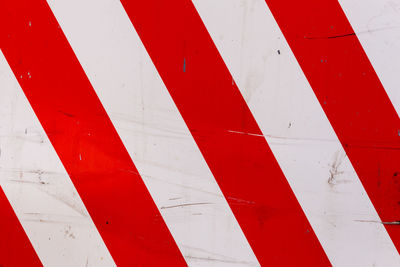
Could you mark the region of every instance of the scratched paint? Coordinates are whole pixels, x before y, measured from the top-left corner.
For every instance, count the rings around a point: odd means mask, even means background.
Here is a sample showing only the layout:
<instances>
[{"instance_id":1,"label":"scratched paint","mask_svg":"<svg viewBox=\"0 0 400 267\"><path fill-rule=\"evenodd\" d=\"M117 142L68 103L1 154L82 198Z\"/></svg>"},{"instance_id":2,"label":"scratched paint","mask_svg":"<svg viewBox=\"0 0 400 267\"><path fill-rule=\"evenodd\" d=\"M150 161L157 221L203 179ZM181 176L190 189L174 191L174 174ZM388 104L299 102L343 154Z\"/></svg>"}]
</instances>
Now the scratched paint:
<instances>
[{"instance_id":1,"label":"scratched paint","mask_svg":"<svg viewBox=\"0 0 400 267\"><path fill-rule=\"evenodd\" d=\"M397 203L393 208L394 212L381 220L360 180L368 172L376 184L383 200L396 198L400 173L395 160L400 127L391 127L390 139L371 138L385 143L376 150L369 149L372 163L360 171L349 148L339 142L341 134L334 120L342 111L331 112L340 101L333 95L343 87L329 88L333 82L347 77L346 65L338 69L331 63L336 59L325 56L339 46L331 45L310 64L321 71L316 80L325 86L319 102L313 91L318 93L315 81L310 85L310 75L305 62L327 44L342 44L358 37L374 69L357 69L362 77L373 78L375 71L395 111L391 115L393 125L397 122L400 106L400 97L398 73L400 68L400 22L399 18L400 0L339 1L354 30L334 23L339 16L333 16L327 30L315 31L324 25L315 18L324 19L336 8L328 8L334 1L317 2L311 0L279 9L280 2L273 0L223 0L219 1L193 0L194 5L229 71L228 82L216 84L213 72L185 84L184 92L191 92L199 84L207 84L200 89L203 95L221 91L223 83L237 88L258 124L261 131L230 127L224 129L224 136L237 139L266 140L307 218L321 245L333 266L400 266L399 255L385 228L392 231L398 229ZM214 134L208 120L205 127L191 132L187 117L183 117L168 92L172 88L165 81L169 79L157 64L161 58L149 56L119 0L84 1L49 0L48 2L80 63L137 169L134 174L142 178L161 215L156 220L164 221L186 262L189 266L258 266L258 261L229 205L244 207L257 206L259 201L222 194L207 158L199 143L210 143ZM0 182L27 235L44 266L111 266L115 264L106 246L97 229L48 138L61 133L55 132L45 133L17 82L35 82L37 72L29 68L15 77L1 53L0 65ZM204 46L192 52L187 26L193 24L193 18L180 13L166 22L179 19L184 41L166 51L177 58L173 69L184 83L195 73L205 73L215 65L197 66L192 56L203 52ZM298 55L299 49L291 50L282 32L288 37L293 29L284 25L284 12L294 12L292 19L309 3L313 12L296 20L296 36L288 39L290 45L304 42L305 46L321 42L304 57ZM156 10L149 34L158 42L165 32L159 32L165 25L160 18L169 13L168 8L159 10L159 2L149 10ZM261 207L256 214L261 226L280 217L279 212ZM79 115L62 109L58 111L63 121L82 122ZM90 161L91 155L81 151L74 154L73 162L80 164ZM29 16L23 23L25 28L35 31L39 22ZM73 136L75 143L96 137L96 133L88 132L83 136ZM380 132L365 120L361 132ZM301 26L311 19L315 20L303 35ZM389 147L394 148L390 158L385 154ZM359 120L351 119L348 124L357 126ZM357 53L352 45L349 60ZM265 240L265 248L277 248ZM287 254L291 246L277 252ZM246 172L242 176L248 179L255 178ZM199 114L210 105L198 107ZM107 219L103 224L108 227L113 223ZM367 89L366 97L373 92L374 88ZM167 48L171 39L161 43ZM249 162L249 156L237 164ZM266 3L270 4L276 21ZM227 155L221 165L233 155ZM336 79L328 76L337 72ZM133 1L122 1L131 4L140 3ZM191 2L180 0L180 4Z\"/></svg>"},{"instance_id":2,"label":"scratched paint","mask_svg":"<svg viewBox=\"0 0 400 267\"><path fill-rule=\"evenodd\" d=\"M74 50L113 122L127 149L136 165L187 262L192 266L203 266L209 262L228 265L234 263L240 266L258 266L257 261L204 160L189 131L167 91L139 38L122 7L118 2L106 0L98 1L88 1L83 5L81 1L64 1L58 0L49 2L52 8ZM181 59L180 71L189 71L187 59ZM94 18L88 23L86 14L87 10L91 10ZM116 28L106 28L112 22L116 24ZM99 49L91 49L95 44Z\"/></svg>"},{"instance_id":3,"label":"scratched paint","mask_svg":"<svg viewBox=\"0 0 400 267\"><path fill-rule=\"evenodd\" d=\"M383 226L379 224L363 224L356 220L379 220L379 219L334 132L315 97L274 19L263 0L246 2L240 1L220 1L218 4L201 0L194 2L217 46L247 101L275 155L331 261L334 266L347 266L350 258L353 265L366 266L380 263L382 266L399 264L399 258ZM225 11L228 6L231 11L228 15ZM263 77L260 83L258 77ZM338 251L338 247L344 248ZM211 4L214 8L210 9Z\"/></svg>"},{"instance_id":4,"label":"scratched paint","mask_svg":"<svg viewBox=\"0 0 400 267\"><path fill-rule=\"evenodd\" d=\"M98 233L86 209L49 141L45 133L12 73L2 53L0 53L0 84L2 85L0 101L0 144L1 148L0 167L0 180L6 194L40 259L45 266L86 266L110 266L114 265L113 261Z\"/></svg>"}]
</instances>

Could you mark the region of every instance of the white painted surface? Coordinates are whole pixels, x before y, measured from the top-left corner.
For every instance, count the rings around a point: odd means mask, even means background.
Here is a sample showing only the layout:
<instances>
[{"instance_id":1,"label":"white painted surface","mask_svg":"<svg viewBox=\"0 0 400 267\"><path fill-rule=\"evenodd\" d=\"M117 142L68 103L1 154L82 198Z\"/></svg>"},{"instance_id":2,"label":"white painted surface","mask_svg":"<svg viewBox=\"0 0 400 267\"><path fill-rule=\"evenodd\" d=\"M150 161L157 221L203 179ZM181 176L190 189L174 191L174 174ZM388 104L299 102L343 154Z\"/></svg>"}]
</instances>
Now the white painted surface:
<instances>
[{"instance_id":1,"label":"white painted surface","mask_svg":"<svg viewBox=\"0 0 400 267\"><path fill-rule=\"evenodd\" d=\"M69 177L46 135L2 53L0 52L0 150L0 183L16 214L44 266L111 266L115 265Z\"/></svg>"},{"instance_id":2,"label":"white painted surface","mask_svg":"<svg viewBox=\"0 0 400 267\"><path fill-rule=\"evenodd\" d=\"M338 0L342 7L366 53L381 81L398 115L400 114L400 50L400 0Z\"/></svg>"},{"instance_id":3,"label":"white painted surface","mask_svg":"<svg viewBox=\"0 0 400 267\"><path fill-rule=\"evenodd\" d=\"M309 220L333 266L400 266L400 258L383 225L378 223L359 222L364 220L379 221L378 216L315 96L264 0L193 0L195 5L230 71L249 106Z\"/></svg>"},{"instance_id":4,"label":"white painted surface","mask_svg":"<svg viewBox=\"0 0 400 267\"><path fill-rule=\"evenodd\" d=\"M179 247L190 266L258 266L257 261L205 162L122 7L118 0L47 0L114 124ZM268 8L263 0L193 0L197 9L263 132L329 258L334 266L400 266L400 258L382 224L367 221L380 221L376 213L329 123ZM0 183L40 258L45 266L110 266L115 265L75 189L4 58L0 52ZM400 70L400 0L339 0L398 113L400 109L400 80L397 76Z\"/></svg>"},{"instance_id":5,"label":"white painted surface","mask_svg":"<svg viewBox=\"0 0 400 267\"><path fill-rule=\"evenodd\" d=\"M190 266L257 266L258 263L251 249L207 165L155 68L123 8L118 0L52 0L48 2L112 121L158 207L179 248Z\"/></svg>"}]
</instances>

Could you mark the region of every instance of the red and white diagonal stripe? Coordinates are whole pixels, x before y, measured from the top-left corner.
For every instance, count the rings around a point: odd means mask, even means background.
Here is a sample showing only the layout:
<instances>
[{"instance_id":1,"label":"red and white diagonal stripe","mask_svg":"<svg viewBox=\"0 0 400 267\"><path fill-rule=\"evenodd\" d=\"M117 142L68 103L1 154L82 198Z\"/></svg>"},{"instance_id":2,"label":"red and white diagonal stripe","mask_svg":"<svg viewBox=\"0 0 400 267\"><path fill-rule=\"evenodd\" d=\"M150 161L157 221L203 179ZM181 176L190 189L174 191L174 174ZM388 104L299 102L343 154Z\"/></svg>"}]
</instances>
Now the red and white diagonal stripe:
<instances>
[{"instance_id":1,"label":"red and white diagonal stripe","mask_svg":"<svg viewBox=\"0 0 400 267\"><path fill-rule=\"evenodd\" d=\"M400 266L400 222L400 94L398 77L400 50L398 16L400 0L389 1L309 0L289 3L277 0L179 0L175 1L99 0L17 0L0 2L0 184L1 238L0 245L0 265L9 266L260 266Z\"/></svg>"}]
</instances>

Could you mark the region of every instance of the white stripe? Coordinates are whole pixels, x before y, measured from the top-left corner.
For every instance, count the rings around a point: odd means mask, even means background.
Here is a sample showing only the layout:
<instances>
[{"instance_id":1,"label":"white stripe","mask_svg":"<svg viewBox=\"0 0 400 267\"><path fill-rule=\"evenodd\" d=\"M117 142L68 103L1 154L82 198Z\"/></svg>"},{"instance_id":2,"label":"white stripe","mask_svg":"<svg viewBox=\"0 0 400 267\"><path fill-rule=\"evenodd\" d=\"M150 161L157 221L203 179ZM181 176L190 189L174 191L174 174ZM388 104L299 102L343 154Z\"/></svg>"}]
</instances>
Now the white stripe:
<instances>
[{"instance_id":1,"label":"white stripe","mask_svg":"<svg viewBox=\"0 0 400 267\"><path fill-rule=\"evenodd\" d=\"M251 249L182 118L173 102L122 6L118 0L53 0L48 1L68 39L132 158L186 260L191 266L204 265L208 266L224 264L229 265L259 265Z\"/></svg>"},{"instance_id":2,"label":"white stripe","mask_svg":"<svg viewBox=\"0 0 400 267\"><path fill-rule=\"evenodd\" d=\"M0 161L0 182L3 189L40 259L45 266L111 266L115 265L71 181L28 102L3 55L0 51L0 146L1 150ZM30 77L27 75L22 79Z\"/></svg>"},{"instance_id":3,"label":"white stripe","mask_svg":"<svg viewBox=\"0 0 400 267\"><path fill-rule=\"evenodd\" d=\"M381 81L390 99L396 110L398 115L400 115L400 79L399 75L400 71L400 0L339 0L340 3L355 32Z\"/></svg>"},{"instance_id":4,"label":"white stripe","mask_svg":"<svg viewBox=\"0 0 400 267\"><path fill-rule=\"evenodd\" d=\"M314 94L285 40L266 4L263 0L194 0L194 3L263 132L271 148L319 239L333 266L399 266L400 259L387 233L381 224L362 221L380 221L371 203Z\"/></svg>"}]
</instances>

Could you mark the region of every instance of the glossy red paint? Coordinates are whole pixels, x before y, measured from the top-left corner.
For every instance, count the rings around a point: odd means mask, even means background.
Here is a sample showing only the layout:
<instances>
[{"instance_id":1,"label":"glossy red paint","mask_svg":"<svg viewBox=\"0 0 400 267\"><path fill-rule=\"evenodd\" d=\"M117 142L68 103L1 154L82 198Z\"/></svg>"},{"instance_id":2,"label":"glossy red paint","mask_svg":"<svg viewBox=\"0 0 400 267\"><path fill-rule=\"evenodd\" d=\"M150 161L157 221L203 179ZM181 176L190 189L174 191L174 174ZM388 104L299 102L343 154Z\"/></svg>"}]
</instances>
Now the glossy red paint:
<instances>
[{"instance_id":1,"label":"glossy red paint","mask_svg":"<svg viewBox=\"0 0 400 267\"><path fill-rule=\"evenodd\" d=\"M400 120L392 104L339 3L335 0L320 1L316 0L292 1L289 6L285 1L273 0L265 0L268 5L320 103L344 148L351 162L398 251L400 247L400 228L395 224L385 224L400 221Z\"/></svg>"},{"instance_id":2,"label":"glossy red paint","mask_svg":"<svg viewBox=\"0 0 400 267\"><path fill-rule=\"evenodd\" d=\"M8 200L2 189L0 188L0 236L0 266L43 266L22 227Z\"/></svg>"},{"instance_id":3,"label":"glossy red paint","mask_svg":"<svg viewBox=\"0 0 400 267\"><path fill-rule=\"evenodd\" d=\"M3 2L0 9L1 37L1 48L18 81L81 197L113 258L118 266L186 266L185 262L139 174L75 55L46 2L42 1L21 0Z\"/></svg>"},{"instance_id":4,"label":"glossy red paint","mask_svg":"<svg viewBox=\"0 0 400 267\"><path fill-rule=\"evenodd\" d=\"M292 265L313 266L324 266L330 264L317 238L312 229L248 107L191 1L187 0L171 1L151 1L121 0L125 9L182 116L185 121L251 246L259 262L264 266Z\"/></svg>"}]
</instances>

